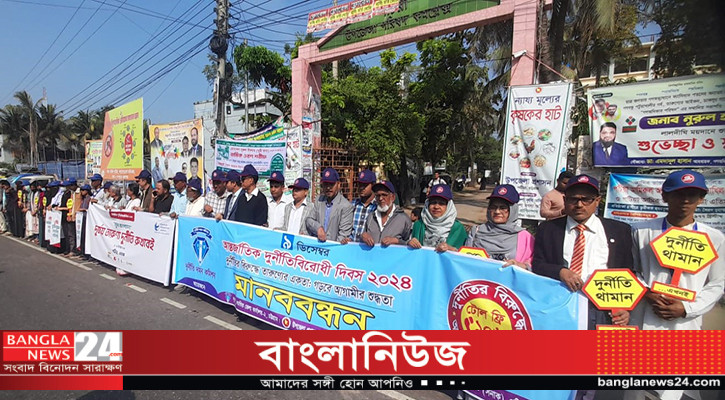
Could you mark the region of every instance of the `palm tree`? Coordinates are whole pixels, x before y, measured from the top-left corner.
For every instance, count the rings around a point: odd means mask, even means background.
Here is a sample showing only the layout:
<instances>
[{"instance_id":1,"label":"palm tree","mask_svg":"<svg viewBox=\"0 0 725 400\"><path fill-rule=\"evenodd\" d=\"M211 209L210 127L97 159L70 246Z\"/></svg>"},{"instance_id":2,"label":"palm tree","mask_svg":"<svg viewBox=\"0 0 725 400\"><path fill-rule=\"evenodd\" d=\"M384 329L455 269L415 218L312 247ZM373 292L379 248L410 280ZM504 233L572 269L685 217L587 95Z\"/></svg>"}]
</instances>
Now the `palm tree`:
<instances>
[{"instance_id":1,"label":"palm tree","mask_svg":"<svg viewBox=\"0 0 725 400\"><path fill-rule=\"evenodd\" d=\"M5 135L4 148L14 154L16 159L23 161L28 152L29 146L28 136L25 131L25 127L27 126L27 122L21 106L15 105L7 105L0 110L0 134Z\"/></svg>"},{"instance_id":2,"label":"palm tree","mask_svg":"<svg viewBox=\"0 0 725 400\"><path fill-rule=\"evenodd\" d=\"M61 114L56 111L56 106L51 104L52 105L41 105L38 110L38 143L44 150L44 156L47 149L57 147L59 141L63 137L67 130L66 124Z\"/></svg>"},{"instance_id":3,"label":"palm tree","mask_svg":"<svg viewBox=\"0 0 725 400\"><path fill-rule=\"evenodd\" d=\"M27 118L27 124L26 131L29 137L29 143L30 163L32 167L36 167L38 163L37 144L37 125L38 109L40 102L44 99L42 99L37 102L33 102L31 96L25 91L19 91L14 94L14 97L20 102L20 106Z\"/></svg>"}]
</instances>

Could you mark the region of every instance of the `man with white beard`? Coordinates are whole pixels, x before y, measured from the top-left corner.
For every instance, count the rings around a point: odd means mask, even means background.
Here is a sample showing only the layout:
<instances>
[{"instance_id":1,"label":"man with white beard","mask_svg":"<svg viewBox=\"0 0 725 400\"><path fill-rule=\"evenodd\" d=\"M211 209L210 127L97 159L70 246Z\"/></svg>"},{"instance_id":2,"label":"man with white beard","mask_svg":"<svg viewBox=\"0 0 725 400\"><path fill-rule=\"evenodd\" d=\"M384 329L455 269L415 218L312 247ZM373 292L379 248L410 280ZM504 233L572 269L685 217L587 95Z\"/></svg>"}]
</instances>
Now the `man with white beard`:
<instances>
[{"instance_id":1,"label":"man with white beard","mask_svg":"<svg viewBox=\"0 0 725 400\"><path fill-rule=\"evenodd\" d=\"M412 222L405 212L394 204L396 195L394 186L391 182L383 180L373 186L372 189L377 203L377 207L373 214L370 215L365 226L365 232L361 235L362 242L372 247L375 243L379 243L385 246L396 244L406 245L410 238L412 227Z\"/></svg>"}]
</instances>

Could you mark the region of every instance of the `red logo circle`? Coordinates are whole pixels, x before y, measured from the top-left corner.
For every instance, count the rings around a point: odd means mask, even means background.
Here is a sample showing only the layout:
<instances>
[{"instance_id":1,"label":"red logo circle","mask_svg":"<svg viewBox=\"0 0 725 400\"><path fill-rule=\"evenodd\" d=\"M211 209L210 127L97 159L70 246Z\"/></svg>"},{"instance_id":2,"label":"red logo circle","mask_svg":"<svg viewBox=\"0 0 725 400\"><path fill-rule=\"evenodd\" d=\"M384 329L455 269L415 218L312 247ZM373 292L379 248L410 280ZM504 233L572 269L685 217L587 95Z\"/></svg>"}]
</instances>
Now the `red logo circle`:
<instances>
[{"instance_id":1,"label":"red logo circle","mask_svg":"<svg viewBox=\"0 0 725 400\"><path fill-rule=\"evenodd\" d=\"M294 183L296 186L299 182L299 179L296 179Z\"/></svg>"},{"instance_id":2,"label":"red logo circle","mask_svg":"<svg viewBox=\"0 0 725 400\"><path fill-rule=\"evenodd\" d=\"M690 174L686 174L682 176L681 181L684 183L691 183L695 181L695 179L694 175Z\"/></svg>"},{"instance_id":3,"label":"red logo circle","mask_svg":"<svg viewBox=\"0 0 725 400\"><path fill-rule=\"evenodd\" d=\"M282 324L284 328L289 328L291 324L290 319L288 317L284 317L282 321Z\"/></svg>"},{"instance_id":4,"label":"red logo circle","mask_svg":"<svg viewBox=\"0 0 725 400\"><path fill-rule=\"evenodd\" d=\"M130 155L133 149L133 139L130 133L125 136L124 145L125 149L124 149L127 156Z\"/></svg>"},{"instance_id":5,"label":"red logo circle","mask_svg":"<svg viewBox=\"0 0 725 400\"><path fill-rule=\"evenodd\" d=\"M436 191L436 193L442 193L444 189L443 188L442 186L439 186Z\"/></svg>"},{"instance_id":6,"label":"red logo circle","mask_svg":"<svg viewBox=\"0 0 725 400\"><path fill-rule=\"evenodd\" d=\"M329 177L330 176L330 172L328 171L325 172L325 177Z\"/></svg>"},{"instance_id":7,"label":"red logo circle","mask_svg":"<svg viewBox=\"0 0 725 400\"><path fill-rule=\"evenodd\" d=\"M505 195L507 193L507 189L505 188L500 188L498 192L501 195Z\"/></svg>"},{"instance_id":8,"label":"red logo circle","mask_svg":"<svg viewBox=\"0 0 725 400\"><path fill-rule=\"evenodd\" d=\"M532 330L533 326L529 315L524 305L514 292L505 286L492 281L482 280L471 280L459 284L451 293L448 306L448 317L449 327L454 330Z\"/></svg>"},{"instance_id":9,"label":"red logo circle","mask_svg":"<svg viewBox=\"0 0 725 400\"><path fill-rule=\"evenodd\" d=\"M578 179L578 182L589 182L589 178L587 176L583 176Z\"/></svg>"},{"instance_id":10,"label":"red logo circle","mask_svg":"<svg viewBox=\"0 0 725 400\"><path fill-rule=\"evenodd\" d=\"M364 177L364 173L361 172L359 176L360 180L361 179Z\"/></svg>"}]
</instances>

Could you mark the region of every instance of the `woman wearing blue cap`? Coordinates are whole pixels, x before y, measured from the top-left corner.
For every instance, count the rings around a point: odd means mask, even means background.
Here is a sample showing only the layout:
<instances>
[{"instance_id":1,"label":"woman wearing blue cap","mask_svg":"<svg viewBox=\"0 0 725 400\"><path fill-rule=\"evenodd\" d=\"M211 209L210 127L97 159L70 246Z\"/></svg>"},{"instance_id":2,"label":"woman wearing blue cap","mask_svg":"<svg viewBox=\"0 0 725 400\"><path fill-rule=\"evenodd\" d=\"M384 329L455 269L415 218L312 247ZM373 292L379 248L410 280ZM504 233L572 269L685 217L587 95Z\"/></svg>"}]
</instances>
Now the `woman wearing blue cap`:
<instances>
[{"instance_id":1,"label":"woman wearing blue cap","mask_svg":"<svg viewBox=\"0 0 725 400\"><path fill-rule=\"evenodd\" d=\"M408 243L411 248L435 247L436 251L443 252L448 250L457 251L465 243L467 236L464 226L457 220L457 212L452 200L452 193L449 185L441 184L432 187L429 193L419 220L413 226L412 237Z\"/></svg>"},{"instance_id":2,"label":"woman wearing blue cap","mask_svg":"<svg viewBox=\"0 0 725 400\"><path fill-rule=\"evenodd\" d=\"M487 216L487 222L473 228L466 242L466 246L482 248L494 259L505 262L504 266L514 265L527 269L531 269L531 261L533 256L534 240L533 236L523 228L517 225L519 195L516 189L511 185L497 185L488 199Z\"/></svg>"}]
</instances>

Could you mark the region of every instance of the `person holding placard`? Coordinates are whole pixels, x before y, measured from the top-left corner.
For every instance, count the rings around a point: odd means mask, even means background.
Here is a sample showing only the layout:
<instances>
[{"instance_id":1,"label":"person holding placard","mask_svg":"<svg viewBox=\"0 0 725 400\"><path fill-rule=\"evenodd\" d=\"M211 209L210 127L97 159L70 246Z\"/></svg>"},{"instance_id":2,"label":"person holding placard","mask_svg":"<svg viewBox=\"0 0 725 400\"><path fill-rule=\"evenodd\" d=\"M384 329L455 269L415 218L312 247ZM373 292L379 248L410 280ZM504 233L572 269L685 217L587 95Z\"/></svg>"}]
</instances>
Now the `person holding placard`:
<instances>
[{"instance_id":1,"label":"person holding placard","mask_svg":"<svg viewBox=\"0 0 725 400\"><path fill-rule=\"evenodd\" d=\"M672 285L673 269L662 267L649 243L671 227L676 227L706 233L719 256L713 263L694 274L682 273L677 286L696 292L695 299L691 301L683 301L650 291L645 295L645 299L638 308L637 323L644 329L698 330L702 328L702 315L713 308L722 294L725 287L725 236L719 231L695 219L696 208L703 203L708 191L704 176L698 172L687 170L681 170L670 174L662 186L662 197L668 207L668 213L666 217L651 220L635 225L633 232L635 264L646 285L651 288L655 281Z\"/></svg>"},{"instance_id":2,"label":"person holding placard","mask_svg":"<svg viewBox=\"0 0 725 400\"><path fill-rule=\"evenodd\" d=\"M719 231L695 219L695 211L704 201L709 190L703 175L692 170L682 170L671 173L662 185L662 197L668 208L668 216L636 224L633 228L633 253L636 271L643 279L649 290L632 314L633 324L647 330L702 330L702 316L713 308L723 293L725 286L725 260L722 255L725 250L725 236ZM707 234L715 252L719 257L710 264L695 273L679 273L672 269L663 267L658 260L651 243L672 227ZM656 283L674 286L693 292L695 297L692 301L685 301L652 291ZM685 392L691 397L697 394L682 390L655 390L662 400L680 400ZM626 400L640 398L641 391L634 391L625 396ZM674 277L679 276L676 283Z\"/></svg>"}]
</instances>

